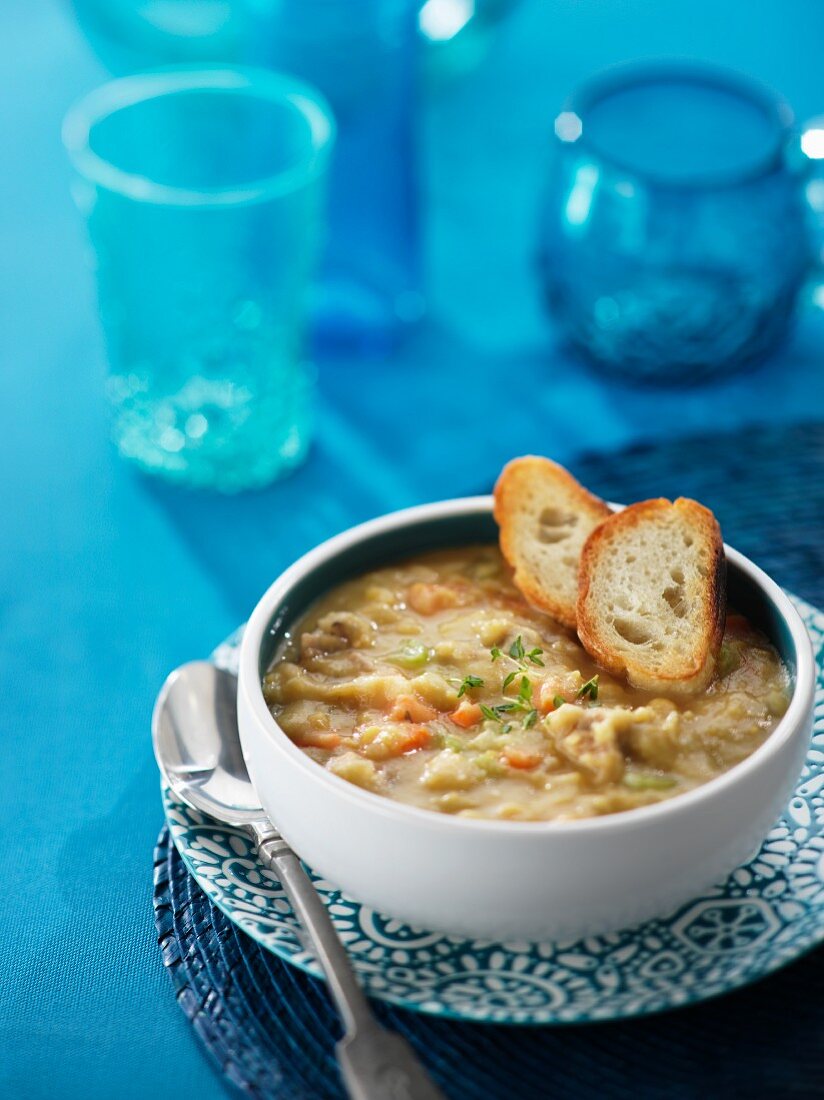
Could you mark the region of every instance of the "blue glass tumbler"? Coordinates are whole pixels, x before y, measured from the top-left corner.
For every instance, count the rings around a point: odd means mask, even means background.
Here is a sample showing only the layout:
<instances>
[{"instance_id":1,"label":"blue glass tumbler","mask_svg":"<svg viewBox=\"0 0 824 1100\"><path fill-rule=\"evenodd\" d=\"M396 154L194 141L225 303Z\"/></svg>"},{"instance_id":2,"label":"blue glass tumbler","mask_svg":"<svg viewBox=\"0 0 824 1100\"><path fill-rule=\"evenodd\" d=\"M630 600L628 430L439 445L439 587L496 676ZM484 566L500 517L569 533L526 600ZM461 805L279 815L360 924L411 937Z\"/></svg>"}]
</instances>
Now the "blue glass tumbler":
<instances>
[{"instance_id":1,"label":"blue glass tumbler","mask_svg":"<svg viewBox=\"0 0 824 1100\"><path fill-rule=\"evenodd\" d=\"M321 350L383 350L392 345L423 312L416 165L416 134L420 35L417 22L420 0L154 0L72 0L78 21L95 49L114 72L125 73L171 63L253 65L293 74L317 87L331 105L339 129L330 169L326 241L312 307L314 336Z\"/></svg>"},{"instance_id":2,"label":"blue glass tumbler","mask_svg":"<svg viewBox=\"0 0 824 1100\"><path fill-rule=\"evenodd\" d=\"M308 286L321 242L323 186L334 130L330 112L317 92L295 79L260 70L169 69L115 80L91 93L70 111L64 123L63 139L76 171L75 197L87 220L96 268L99 302L110 367L108 390L113 408L113 435L121 454L146 470L186 484L232 491L268 483L301 461L309 443L312 407L312 373L304 352Z\"/></svg>"},{"instance_id":3,"label":"blue glass tumbler","mask_svg":"<svg viewBox=\"0 0 824 1100\"><path fill-rule=\"evenodd\" d=\"M77 20L90 45L109 71L117 75L126 75L166 65L189 65L228 64L233 67L255 65L262 63L266 43L265 24L268 11L277 5L278 0L70 0Z\"/></svg>"},{"instance_id":4,"label":"blue glass tumbler","mask_svg":"<svg viewBox=\"0 0 824 1100\"><path fill-rule=\"evenodd\" d=\"M788 105L761 86L725 71L696 65L660 64L620 67L592 81L575 94L555 122L556 160L541 229L540 268L546 299L562 334L604 373L637 382L691 382L749 367L763 360L785 336L811 257L803 183L808 168L794 138Z\"/></svg>"}]
</instances>

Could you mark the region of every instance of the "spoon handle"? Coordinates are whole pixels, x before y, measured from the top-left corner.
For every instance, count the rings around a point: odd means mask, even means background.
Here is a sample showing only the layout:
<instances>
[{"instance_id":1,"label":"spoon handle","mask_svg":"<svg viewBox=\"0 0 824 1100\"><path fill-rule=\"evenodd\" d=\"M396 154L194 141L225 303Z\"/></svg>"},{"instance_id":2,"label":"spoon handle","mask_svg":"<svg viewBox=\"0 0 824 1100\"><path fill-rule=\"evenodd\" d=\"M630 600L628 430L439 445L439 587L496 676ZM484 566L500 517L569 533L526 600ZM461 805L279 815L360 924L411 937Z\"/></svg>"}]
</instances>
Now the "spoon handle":
<instances>
[{"instance_id":1,"label":"spoon handle","mask_svg":"<svg viewBox=\"0 0 824 1100\"><path fill-rule=\"evenodd\" d=\"M377 1022L362 990L345 949L335 930L331 919L319 895L294 852L274 831L254 828L260 861L276 874L287 895L326 977L334 1000L343 1020L345 1036L337 1046L339 1064L351 1100L444 1100L443 1094L433 1083L410 1046L403 1038L382 1028Z\"/></svg>"}]
</instances>

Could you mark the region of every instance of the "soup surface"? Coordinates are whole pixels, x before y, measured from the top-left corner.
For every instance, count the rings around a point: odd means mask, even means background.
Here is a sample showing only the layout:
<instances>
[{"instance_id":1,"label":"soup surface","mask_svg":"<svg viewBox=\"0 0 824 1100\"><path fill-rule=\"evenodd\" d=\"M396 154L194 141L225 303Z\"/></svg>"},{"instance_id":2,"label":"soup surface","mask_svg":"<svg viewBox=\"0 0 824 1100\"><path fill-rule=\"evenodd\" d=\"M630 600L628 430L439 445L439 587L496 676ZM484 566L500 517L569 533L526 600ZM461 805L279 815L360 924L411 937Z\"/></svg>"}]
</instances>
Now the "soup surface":
<instances>
[{"instance_id":1,"label":"soup surface","mask_svg":"<svg viewBox=\"0 0 824 1100\"><path fill-rule=\"evenodd\" d=\"M481 545L436 552L375 570L331 590L300 620L264 678L263 693L274 717L292 741L325 768L361 787L426 809L468 817L517 820L560 820L614 813L666 799L706 782L745 758L764 741L789 703L788 677L774 648L742 616L729 612L717 680L702 694L672 698L638 691L598 669L573 634L523 600L496 545Z\"/></svg>"}]
</instances>

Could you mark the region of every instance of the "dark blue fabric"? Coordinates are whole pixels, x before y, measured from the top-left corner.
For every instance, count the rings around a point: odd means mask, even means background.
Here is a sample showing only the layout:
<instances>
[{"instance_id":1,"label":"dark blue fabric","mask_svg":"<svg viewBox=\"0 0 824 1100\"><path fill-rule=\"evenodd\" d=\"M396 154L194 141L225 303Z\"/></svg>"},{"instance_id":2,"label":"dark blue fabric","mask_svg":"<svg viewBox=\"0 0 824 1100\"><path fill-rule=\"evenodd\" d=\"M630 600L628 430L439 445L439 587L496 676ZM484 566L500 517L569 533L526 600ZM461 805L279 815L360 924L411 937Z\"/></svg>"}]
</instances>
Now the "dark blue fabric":
<instances>
[{"instance_id":1,"label":"dark blue fabric","mask_svg":"<svg viewBox=\"0 0 824 1100\"><path fill-rule=\"evenodd\" d=\"M102 395L105 366L82 224L69 195L69 173L59 141L60 121L70 102L106 77L78 33L66 0L0 2L0 739L4 749L0 829L0 1094L31 1100L145 1100L215 1099L222 1091L172 998L155 943L148 861L162 818L147 726L154 696L171 667L207 653L245 618L259 595L285 565L328 534L392 508L488 486L503 460L530 449L569 462L582 452L746 424L791 425L822 411L824 316L808 312L783 353L758 374L691 391L659 394L611 387L559 350L542 316L533 272L534 218L545 166L547 129L569 88L605 64L646 56L687 55L735 66L783 91L803 118L824 109L821 63L824 5L809 0L667 3L663 0L524 0L477 71L427 93L422 123L429 318L418 334L391 361L321 363L318 439L306 467L281 485L234 500L178 492L144 481L116 458L107 441L107 415ZM639 1025L631 1042L643 1050L646 1031Z\"/></svg>"}]
</instances>

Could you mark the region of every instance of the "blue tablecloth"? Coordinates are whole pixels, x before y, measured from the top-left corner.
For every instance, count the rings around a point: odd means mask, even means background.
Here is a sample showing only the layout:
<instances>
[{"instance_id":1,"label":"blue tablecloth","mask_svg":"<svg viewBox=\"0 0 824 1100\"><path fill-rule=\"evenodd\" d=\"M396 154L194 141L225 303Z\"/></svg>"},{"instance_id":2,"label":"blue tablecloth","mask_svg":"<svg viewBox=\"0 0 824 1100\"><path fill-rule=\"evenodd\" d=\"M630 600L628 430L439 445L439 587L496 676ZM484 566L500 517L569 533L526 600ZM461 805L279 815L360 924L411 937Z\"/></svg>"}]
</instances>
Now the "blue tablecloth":
<instances>
[{"instance_id":1,"label":"blue tablecloth","mask_svg":"<svg viewBox=\"0 0 824 1100\"><path fill-rule=\"evenodd\" d=\"M68 6L50 3L4 4L0 10L0 380L0 658L3 797L0 801L2 929L0 952L0 1094L24 1098L220 1096L223 1088L203 1059L171 995L155 942L151 904L151 851L162 818L147 726L153 697L169 668L208 651L244 617L267 582L295 555L348 524L393 507L480 489L511 454L535 449L569 462L579 452L704 428L798 421L822 410L823 317L809 314L781 358L757 375L689 393L656 394L609 388L553 347L529 268L530 235L551 118L566 89L592 70L619 59L677 53L732 64L781 88L803 117L824 107L820 62L824 7L802 0L672 5L652 0L535 0L522 6L476 74L431 94L423 121L431 318L392 362L324 364L318 441L308 464L287 483L236 500L185 494L145 481L116 460L106 440L106 413L101 394L104 362L81 224L70 202L58 126L68 103L104 76L73 25Z\"/></svg>"}]
</instances>

